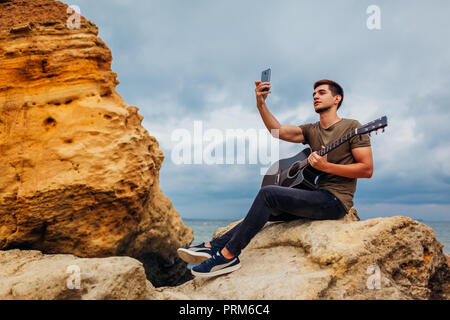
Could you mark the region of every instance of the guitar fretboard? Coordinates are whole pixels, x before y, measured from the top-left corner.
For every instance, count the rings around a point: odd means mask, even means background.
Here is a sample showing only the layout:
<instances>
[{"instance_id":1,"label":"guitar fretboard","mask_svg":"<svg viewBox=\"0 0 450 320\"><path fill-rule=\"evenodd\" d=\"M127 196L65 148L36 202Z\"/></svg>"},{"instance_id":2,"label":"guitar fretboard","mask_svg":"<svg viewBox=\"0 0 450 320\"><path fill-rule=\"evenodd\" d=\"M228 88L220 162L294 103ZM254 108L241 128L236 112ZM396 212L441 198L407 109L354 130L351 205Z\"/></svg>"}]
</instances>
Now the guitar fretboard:
<instances>
[{"instance_id":1,"label":"guitar fretboard","mask_svg":"<svg viewBox=\"0 0 450 320\"><path fill-rule=\"evenodd\" d=\"M323 156L339 146L352 138L357 134L353 131L335 141L325 148L325 149L318 151L318 156ZM295 164L294 163L294 168L298 169L304 167L309 164L307 159L305 159L301 161Z\"/></svg>"},{"instance_id":2,"label":"guitar fretboard","mask_svg":"<svg viewBox=\"0 0 450 320\"><path fill-rule=\"evenodd\" d=\"M323 156L328 153L330 152L342 144L349 140L355 136L355 132L352 131L346 135L335 141L325 148L325 149L318 151L318 155Z\"/></svg>"},{"instance_id":3,"label":"guitar fretboard","mask_svg":"<svg viewBox=\"0 0 450 320\"><path fill-rule=\"evenodd\" d=\"M354 137L355 136L365 134L369 134L373 131L378 132L379 129L382 129L384 133L384 129L387 125L387 118L388 117L384 116L380 118L369 123L365 125L360 128L356 128L344 136L327 146L322 150L318 150L317 154L320 156L323 156ZM290 176L294 176L293 172L309 165L308 158L303 160L295 163L288 169Z\"/></svg>"}]
</instances>

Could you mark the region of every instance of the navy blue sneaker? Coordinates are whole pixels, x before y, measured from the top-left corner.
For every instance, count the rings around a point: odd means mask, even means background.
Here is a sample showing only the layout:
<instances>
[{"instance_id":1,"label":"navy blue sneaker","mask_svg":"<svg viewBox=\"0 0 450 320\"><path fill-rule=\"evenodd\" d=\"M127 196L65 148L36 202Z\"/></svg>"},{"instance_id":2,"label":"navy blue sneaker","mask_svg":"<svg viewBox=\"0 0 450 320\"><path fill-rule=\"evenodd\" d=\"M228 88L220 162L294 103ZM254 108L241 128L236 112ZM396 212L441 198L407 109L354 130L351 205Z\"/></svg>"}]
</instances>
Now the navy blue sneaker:
<instances>
[{"instance_id":1,"label":"navy blue sneaker","mask_svg":"<svg viewBox=\"0 0 450 320\"><path fill-rule=\"evenodd\" d=\"M211 258L211 256L218 250L215 248L209 248L205 246L205 243L202 243L202 244L195 246L184 248L179 248L177 251L179 257L184 261L189 264L199 264Z\"/></svg>"},{"instance_id":2,"label":"navy blue sneaker","mask_svg":"<svg viewBox=\"0 0 450 320\"><path fill-rule=\"evenodd\" d=\"M213 254L211 258L205 261L199 265L192 268L191 271L192 274L197 277L211 277L220 275L232 272L240 268L240 261L238 257L230 258L232 259L227 259L222 255L219 249L215 254Z\"/></svg>"}]
</instances>

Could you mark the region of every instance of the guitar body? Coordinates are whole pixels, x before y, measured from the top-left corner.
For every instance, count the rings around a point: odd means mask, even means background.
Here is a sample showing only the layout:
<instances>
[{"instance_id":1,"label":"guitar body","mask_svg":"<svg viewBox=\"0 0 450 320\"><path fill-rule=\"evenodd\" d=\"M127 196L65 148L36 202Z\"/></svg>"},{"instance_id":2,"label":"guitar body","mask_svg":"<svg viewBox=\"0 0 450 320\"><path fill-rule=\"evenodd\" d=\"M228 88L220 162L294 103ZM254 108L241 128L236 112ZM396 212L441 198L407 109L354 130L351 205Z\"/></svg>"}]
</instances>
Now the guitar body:
<instances>
[{"instance_id":1,"label":"guitar body","mask_svg":"<svg viewBox=\"0 0 450 320\"><path fill-rule=\"evenodd\" d=\"M319 175L323 174L323 172L316 170L309 165L306 160L312 152L311 148L306 148L295 156L277 161L269 168L263 179L261 187L269 185L274 185L311 190L317 190L316 180ZM296 167L300 162L306 163L307 165Z\"/></svg>"}]
</instances>

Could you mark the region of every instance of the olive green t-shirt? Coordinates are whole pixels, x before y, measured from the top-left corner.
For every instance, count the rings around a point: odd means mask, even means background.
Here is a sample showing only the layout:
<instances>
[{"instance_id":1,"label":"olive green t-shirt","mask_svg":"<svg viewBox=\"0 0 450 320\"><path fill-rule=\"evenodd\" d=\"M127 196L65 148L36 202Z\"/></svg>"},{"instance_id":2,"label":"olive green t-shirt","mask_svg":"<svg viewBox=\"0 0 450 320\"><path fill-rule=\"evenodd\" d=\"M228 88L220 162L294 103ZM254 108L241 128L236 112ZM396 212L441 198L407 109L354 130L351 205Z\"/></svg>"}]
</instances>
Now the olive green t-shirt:
<instances>
[{"instance_id":1,"label":"olive green t-shirt","mask_svg":"<svg viewBox=\"0 0 450 320\"><path fill-rule=\"evenodd\" d=\"M342 118L341 120L326 129L322 128L319 122L306 124L298 126L302 129L304 140L303 144L309 144L313 152L321 150L322 145L326 147L335 141L357 128L361 128L361 124L356 120ZM341 202L347 211L353 207L353 197L356 190L357 178L350 178L324 173L319 178L317 182L318 188L327 190L334 194ZM370 138L368 134L363 134L361 140L359 135L355 136L327 154L328 162L339 164L350 164L356 162L352 154L351 150L355 148L371 146L370 142Z\"/></svg>"}]
</instances>

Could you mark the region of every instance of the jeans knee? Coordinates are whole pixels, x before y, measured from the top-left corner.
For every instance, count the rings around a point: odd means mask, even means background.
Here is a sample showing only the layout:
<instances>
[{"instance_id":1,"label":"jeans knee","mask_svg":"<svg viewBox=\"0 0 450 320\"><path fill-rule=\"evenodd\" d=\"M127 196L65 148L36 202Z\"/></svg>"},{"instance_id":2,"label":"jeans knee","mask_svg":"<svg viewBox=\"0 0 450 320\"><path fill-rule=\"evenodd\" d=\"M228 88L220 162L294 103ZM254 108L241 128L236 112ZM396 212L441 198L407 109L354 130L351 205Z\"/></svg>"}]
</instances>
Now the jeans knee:
<instances>
[{"instance_id":1,"label":"jeans knee","mask_svg":"<svg viewBox=\"0 0 450 320\"><path fill-rule=\"evenodd\" d=\"M279 190L279 186L271 185L267 185L269 186L265 186L260 189L258 196L263 198L269 205L269 206L273 206L273 195Z\"/></svg>"},{"instance_id":2,"label":"jeans knee","mask_svg":"<svg viewBox=\"0 0 450 320\"><path fill-rule=\"evenodd\" d=\"M260 189L260 193L265 194L263 195L272 194L274 192L279 188L279 186L273 185L268 185L266 186L265 186Z\"/></svg>"}]
</instances>

